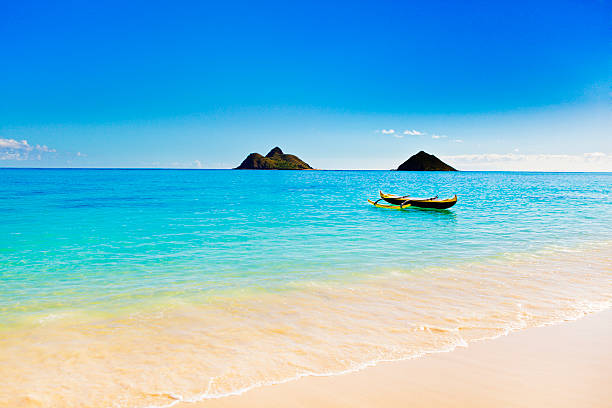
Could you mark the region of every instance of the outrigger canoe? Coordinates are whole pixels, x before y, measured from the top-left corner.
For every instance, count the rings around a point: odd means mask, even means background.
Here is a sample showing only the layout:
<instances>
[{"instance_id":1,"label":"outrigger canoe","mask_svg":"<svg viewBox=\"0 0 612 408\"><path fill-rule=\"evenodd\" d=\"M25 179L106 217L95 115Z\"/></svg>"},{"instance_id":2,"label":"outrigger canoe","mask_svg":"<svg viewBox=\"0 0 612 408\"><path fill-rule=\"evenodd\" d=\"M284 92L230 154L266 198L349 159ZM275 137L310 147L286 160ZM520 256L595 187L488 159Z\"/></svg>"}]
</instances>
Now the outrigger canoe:
<instances>
[{"instance_id":1,"label":"outrigger canoe","mask_svg":"<svg viewBox=\"0 0 612 408\"><path fill-rule=\"evenodd\" d=\"M415 198L408 196L401 196L390 194L386 194L381 191L379 192L381 199L374 202L368 199L368 201L372 204L378 207L397 209L402 209L408 207L414 207L434 209L446 209L451 207L457 203L457 196L447 199L439 200L437 196L435 197L423 199L419 198ZM382 200L383 200L393 205L378 204Z\"/></svg>"}]
</instances>

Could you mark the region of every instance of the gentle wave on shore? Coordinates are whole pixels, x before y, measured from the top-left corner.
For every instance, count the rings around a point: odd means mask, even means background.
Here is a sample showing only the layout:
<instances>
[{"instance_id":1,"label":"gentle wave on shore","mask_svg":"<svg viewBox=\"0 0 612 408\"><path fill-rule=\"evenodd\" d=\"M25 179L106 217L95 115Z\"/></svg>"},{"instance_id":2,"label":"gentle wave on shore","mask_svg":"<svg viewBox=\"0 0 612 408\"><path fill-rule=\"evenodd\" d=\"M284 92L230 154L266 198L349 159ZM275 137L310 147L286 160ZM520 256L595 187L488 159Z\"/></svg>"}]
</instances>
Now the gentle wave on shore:
<instances>
[{"instance_id":1,"label":"gentle wave on shore","mask_svg":"<svg viewBox=\"0 0 612 408\"><path fill-rule=\"evenodd\" d=\"M485 262L468 262L449 268L430 268L406 271L399 270L342 282L301 282L276 293L265 292L210 298L205 303L187 302L165 303L122 315L97 316L72 314L50 316L4 333L0 349L0 375L4 380L1 406L129 407L168 406L180 401L194 401L241 393L253 387L287 381L309 375L330 375L353 371L383 361L406 359L434 352L448 351L476 340L496 337L515 330L573 319L612 306L612 243L606 242L573 249L553 249L532 253L510 254L489 259Z\"/></svg>"}]
</instances>

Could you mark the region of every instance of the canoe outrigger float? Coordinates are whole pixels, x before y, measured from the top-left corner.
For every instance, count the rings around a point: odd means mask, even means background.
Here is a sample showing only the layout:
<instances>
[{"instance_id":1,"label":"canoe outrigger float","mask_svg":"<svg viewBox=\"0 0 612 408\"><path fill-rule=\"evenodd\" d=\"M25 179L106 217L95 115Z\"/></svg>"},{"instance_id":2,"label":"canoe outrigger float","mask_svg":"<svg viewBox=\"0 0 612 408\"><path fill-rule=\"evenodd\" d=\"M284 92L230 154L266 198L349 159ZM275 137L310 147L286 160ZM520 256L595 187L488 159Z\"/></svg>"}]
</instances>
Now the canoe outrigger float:
<instances>
[{"instance_id":1,"label":"canoe outrigger float","mask_svg":"<svg viewBox=\"0 0 612 408\"><path fill-rule=\"evenodd\" d=\"M379 193L381 198L379 200L375 201L368 200L368 202L377 207L393 209L404 209L410 207L415 207L433 209L446 209L451 207L457 203L457 195L451 198L443 200L438 200L438 196L424 199L419 198L415 198L408 196L401 196L390 194L386 194L381 191ZM392 205L382 204L378 203L383 200L391 204Z\"/></svg>"}]
</instances>

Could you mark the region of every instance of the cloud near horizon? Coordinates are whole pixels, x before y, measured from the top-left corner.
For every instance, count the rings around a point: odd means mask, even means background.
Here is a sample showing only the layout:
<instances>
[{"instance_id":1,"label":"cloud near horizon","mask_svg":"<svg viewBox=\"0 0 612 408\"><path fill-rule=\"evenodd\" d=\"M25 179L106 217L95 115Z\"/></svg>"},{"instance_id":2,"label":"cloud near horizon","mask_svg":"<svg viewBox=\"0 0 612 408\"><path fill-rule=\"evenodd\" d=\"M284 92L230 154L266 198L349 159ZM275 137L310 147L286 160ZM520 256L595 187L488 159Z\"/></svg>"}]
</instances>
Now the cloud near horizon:
<instances>
[{"instance_id":1,"label":"cloud near horizon","mask_svg":"<svg viewBox=\"0 0 612 408\"><path fill-rule=\"evenodd\" d=\"M397 131L394 129L382 129L375 132L380 133L381 133L385 135L390 135L396 138L400 138L400 139L404 137L404 135L415 136L419 136L426 135L426 133L424 132L418 131L414 129L411 130Z\"/></svg>"},{"instance_id":2,"label":"cloud near horizon","mask_svg":"<svg viewBox=\"0 0 612 408\"><path fill-rule=\"evenodd\" d=\"M26 160L41 160L44 153L56 153L56 150L44 145L30 145L26 139L19 141L20 140L0 138L0 160L19 160L17 161Z\"/></svg>"},{"instance_id":3,"label":"cloud near horizon","mask_svg":"<svg viewBox=\"0 0 612 408\"><path fill-rule=\"evenodd\" d=\"M572 155L564 154L523 154L511 153L501 154L497 153L481 154L470 154L439 156L444 160L461 169L468 170L490 170L513 171L600 171L605 172L612 171L612 155L601 152L587 152L587 153Z\"/></svg>"}]
</instances>

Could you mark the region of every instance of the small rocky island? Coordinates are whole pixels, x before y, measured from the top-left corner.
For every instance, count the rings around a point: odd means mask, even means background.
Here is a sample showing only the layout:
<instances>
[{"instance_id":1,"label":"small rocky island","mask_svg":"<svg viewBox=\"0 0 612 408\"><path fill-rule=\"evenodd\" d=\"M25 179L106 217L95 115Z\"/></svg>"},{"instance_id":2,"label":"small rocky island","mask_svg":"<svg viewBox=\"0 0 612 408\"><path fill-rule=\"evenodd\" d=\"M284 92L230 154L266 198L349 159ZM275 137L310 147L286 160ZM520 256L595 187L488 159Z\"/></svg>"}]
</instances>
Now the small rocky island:
<instances>
[{"instance_id":1,"label":"small rocky island","mask_svg":"<svg viewBox=\"0 0 612 408\"><path fill-rule=\"evenodd\" d=\"M456 169L445 163L433 155L427 153L423 151L421 151L411 157L403 163L396 169L399 171L457 171Z\"/></svg>"},{"instance_id":2,"label":"small rocky island","mask_svg":"<svg viewBox=\"0 0 612 408\"><path fill-rule=\"evenodd\" d=\"M252 153L235 169L254 169L297 170L312 170L312 167L294 155L288 154L284 154L282 150L278 147L274 147L265 157L258 153Z\"/></svg>"}]
</instances>

